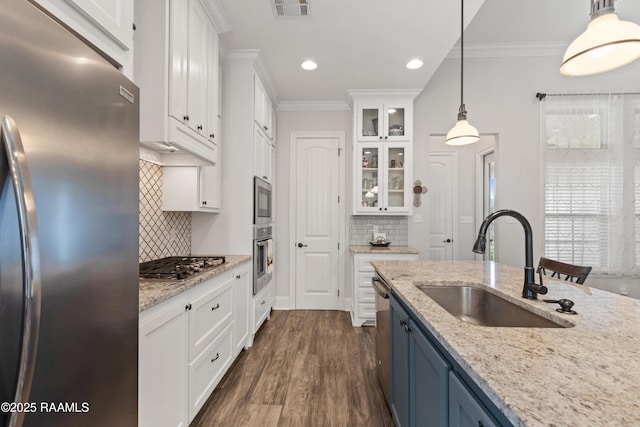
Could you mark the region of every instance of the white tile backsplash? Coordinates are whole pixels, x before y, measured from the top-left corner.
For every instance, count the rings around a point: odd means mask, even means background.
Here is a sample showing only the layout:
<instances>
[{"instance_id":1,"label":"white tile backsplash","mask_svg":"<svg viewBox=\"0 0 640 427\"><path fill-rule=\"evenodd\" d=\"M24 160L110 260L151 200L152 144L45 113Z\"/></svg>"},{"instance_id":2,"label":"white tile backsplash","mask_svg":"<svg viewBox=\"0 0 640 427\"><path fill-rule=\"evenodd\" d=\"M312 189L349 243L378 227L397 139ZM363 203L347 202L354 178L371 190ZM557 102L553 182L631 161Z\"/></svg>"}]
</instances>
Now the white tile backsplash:
<instances>
[{"instance_id":1,"label":"white tile backsplash","mask_svg":"<svg viewBox=\"0 0 640 427\"><path fill-rule=\"evenodd\" d=\"M140 159L140 186L139 207L140 211L139 220L139 262L143 262L170 256L179 256L190 255L191 239L191 212L166 212L161 210L162 190L162 166Z\"/></svg>"},{"instance_id":2,"label":"white tile backsplash","mask_svg":"<svg viewBox=\"0 0 640 427\"><path fill-rule=\"evenodd\" d=\"M373 226L377 224L379 233L386 233L386 239L394 246L408 246L408 217L404 216L351 216L350 223L350 245L367 245L372 240L373 234Z\"/></svg>"}]
</instances>

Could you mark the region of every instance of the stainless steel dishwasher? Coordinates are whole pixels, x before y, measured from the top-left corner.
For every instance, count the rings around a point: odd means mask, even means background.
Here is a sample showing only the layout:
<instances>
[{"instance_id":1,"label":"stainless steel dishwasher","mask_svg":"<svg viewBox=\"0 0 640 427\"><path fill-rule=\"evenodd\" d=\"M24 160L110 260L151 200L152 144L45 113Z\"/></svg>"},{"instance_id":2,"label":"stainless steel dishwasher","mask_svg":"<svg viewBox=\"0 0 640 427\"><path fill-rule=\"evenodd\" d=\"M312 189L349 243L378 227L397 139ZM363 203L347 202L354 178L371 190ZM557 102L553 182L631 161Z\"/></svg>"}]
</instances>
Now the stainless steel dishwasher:
<instances>
[{"instance_id":1,"label":"stainless steel dishwasher","mask_svg":"<svg viewBox=\"0 0 640 427\"><path fill-rule=\"evenodd\" d=\"M376 325L375 343L378 378L382 388L386 401L389 402L390 372L390 307L389 303L390 289L389 285L376 273L372 279L372 285L375 291Z\"/></svg>"}]
</instances>

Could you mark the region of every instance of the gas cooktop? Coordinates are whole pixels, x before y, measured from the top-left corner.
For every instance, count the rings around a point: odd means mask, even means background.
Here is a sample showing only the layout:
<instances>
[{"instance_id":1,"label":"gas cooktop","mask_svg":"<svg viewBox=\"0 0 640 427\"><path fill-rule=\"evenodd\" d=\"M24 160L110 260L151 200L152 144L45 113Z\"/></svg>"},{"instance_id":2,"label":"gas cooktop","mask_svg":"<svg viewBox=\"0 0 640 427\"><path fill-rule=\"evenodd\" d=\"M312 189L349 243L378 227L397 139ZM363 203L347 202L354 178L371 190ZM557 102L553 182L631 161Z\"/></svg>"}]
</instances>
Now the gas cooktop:
<instances>
[{"instance_id":1,"label":"gas cooktop","mask_svg":"<svg viewBox=\"0 0 640 427\"><path fill-rule=\"evenodd\" d=\"M226 261L224 256L189 256L187 257L168 257L141 263L140 262L139 277L145 279L180 280L186 279L200 273L214 269L223 265Z\"/></svg>"}]
</instances>

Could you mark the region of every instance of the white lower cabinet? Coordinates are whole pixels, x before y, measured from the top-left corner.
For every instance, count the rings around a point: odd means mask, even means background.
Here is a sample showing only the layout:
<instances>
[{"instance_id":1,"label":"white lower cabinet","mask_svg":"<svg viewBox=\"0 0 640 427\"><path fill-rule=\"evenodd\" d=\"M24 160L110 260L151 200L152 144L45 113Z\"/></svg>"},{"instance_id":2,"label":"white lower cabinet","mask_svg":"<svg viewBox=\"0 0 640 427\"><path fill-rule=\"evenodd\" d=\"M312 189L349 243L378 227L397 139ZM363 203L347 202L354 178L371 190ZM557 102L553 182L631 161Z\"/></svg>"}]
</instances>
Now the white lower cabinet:
<instances>
[{"instance_id":1,"label":"white lower cabinet","mask_svg":"<svg viewBox=\"0 0 640 427\"><path fill-rule=\"evenodd\" d=\"M250 263L246 263L140 313L139 322L139 427L186 427L197 414L247 341L249 333L250 292L249 281ZM236 338L236 333L243 335Z\"/></svg>"},{"instance_id":2,"label":"white lower cabinet","mask_svg":"<svg viewBox=\"0 0 640 427\"><path fill-rule=\"evenodd\" d=\"M189 367L189 422L191 422L215 388L233 361L234 357L233 347L233 325L229 324L220 334Z\"/></svg>"},{"instance_id":3,"label":"white lower cabinet","mask_svg":"<svg viewBox=\"0 0 640 427\"><path fill-rule=\"evenodd\" d=\"M376 316L375 309L375 293L372 287L371 280L374 275L374 269L370 261L393 261L414 260L418 260L418 254L411 254L393 253L383 254L361 253L352 253L353 278L352 291L352 299L351 314L353 326L374 325Z\"/></svg>"},{"instance_id":4,"label":"white lower cabinet","mask_svg":"<svg viewBox=\"0 0 640 427\"><path fill-rule=\"evenodd\" d=\"M234 335L235 355L239 354L243 348L248 348L251 344L249 338L251 334L251 329L252 283L251 267L247 266L238 269L235 274L234 297Z\"/></svg>"},{"instance_id":5,"label":"white lower cabinet","mask_svg":"<svg viewBox=\"0 0 640 427\"><path fill-rule=\"evenodd\" d=\"M188 349L184 341L188 331L188 313L184 300L169 301L140 314L139 337L139 426L161 426L174 427L187 426L188 408L187 395L188 391L187 372Z\"/></svg>"},{"instance_id":6,"label":"white lower cabinet","mask_svg":"<svg viewBox=\"0 0 640 427\"><path fill-rule=\"evenodd\" d=\"M253 297L253 308L252 337L255 335L260 327L270 316L273 300L273 279L269 284Z\"/></svg>"}]
</instances>

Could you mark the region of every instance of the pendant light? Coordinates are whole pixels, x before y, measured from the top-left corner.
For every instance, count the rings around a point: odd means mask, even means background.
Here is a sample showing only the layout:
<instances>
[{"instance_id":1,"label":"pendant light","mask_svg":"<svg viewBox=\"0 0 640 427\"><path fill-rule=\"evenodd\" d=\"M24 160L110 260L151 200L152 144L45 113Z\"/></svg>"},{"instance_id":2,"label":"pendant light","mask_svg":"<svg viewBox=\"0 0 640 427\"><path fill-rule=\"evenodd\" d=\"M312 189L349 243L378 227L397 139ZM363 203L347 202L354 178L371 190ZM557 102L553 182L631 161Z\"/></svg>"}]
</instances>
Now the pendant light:
<instances>
[{"instance_id":1,"label":"pendant light","mask_svg":"<svg viewBox=\"0 0 640 427\"><path fill-rule=\"evenodd\" d=\"M575 39L566 50L560 70L561 74L571 76L579 76L595 74L611 70L633 62L640 57L640 26L632 22L619 20L614 8L614 0L591 0L591 9L590 13L591 19L585 32Z\"/></svg>"},{"instance_id":2,"label":"pendant light","mask_svg":"<svg viewBox=\"0 0 640 427\"><path fill-rule=\"evenodd\" d=\"M460 100L460 105L456 124L447 134L445 142L448 145L465 145L474 143L479 141L479 135L477 129L468 123L467 118L467 112L463 101L464 53L464 0L461 0L461 40L460 47L461 55Z\"/></svg>"}]
</instances>

